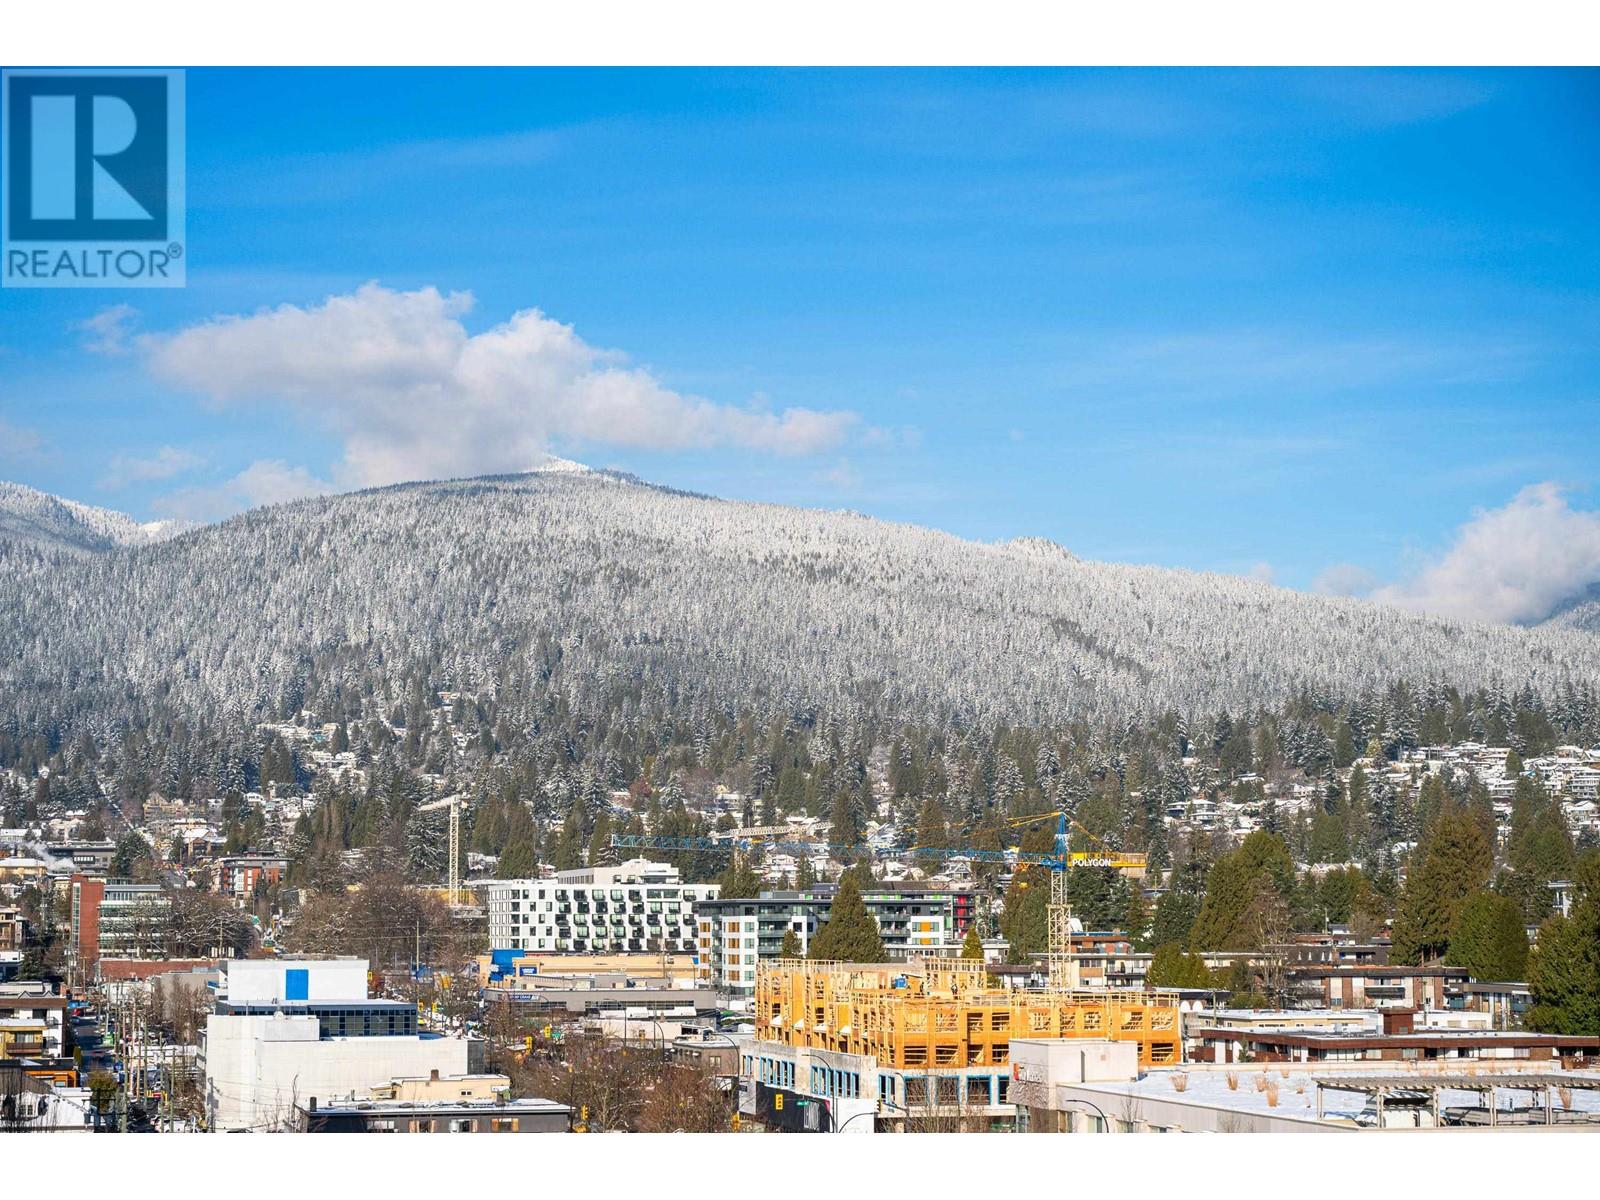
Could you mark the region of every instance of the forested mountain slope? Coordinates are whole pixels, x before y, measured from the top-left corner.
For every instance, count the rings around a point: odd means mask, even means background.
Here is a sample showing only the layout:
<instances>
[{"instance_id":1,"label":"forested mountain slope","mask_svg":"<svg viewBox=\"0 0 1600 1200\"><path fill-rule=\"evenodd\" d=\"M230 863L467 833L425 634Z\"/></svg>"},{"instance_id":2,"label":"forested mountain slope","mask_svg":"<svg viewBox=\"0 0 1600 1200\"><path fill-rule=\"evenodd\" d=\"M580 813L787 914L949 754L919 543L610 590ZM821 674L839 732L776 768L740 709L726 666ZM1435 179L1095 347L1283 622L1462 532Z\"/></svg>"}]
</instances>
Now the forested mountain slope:
<instances>
[{"instance_id":1,"label":"forested mountain slope","mask_svg":"<svg viewBox=\"0 0 1600 1200\"><path fill-rule=\"evenodd\" d=\"M100 553L116 547L149 544L170 535L175 529L169 521L141 525L123 513L73 502L21 485L0 481L0 555L20 547L83 553Z\"/></svg>"},{"instance_id":2,"label":"forested mountain slope","mask_svg":"<svg viewBox=\"0 0 1600 1200\"><path fill-rule=\"evenodd\" d=\"M1586 631L1590 633L1600 634L1600 583L1596 583L1560 608L1542 623L1545 627Z\"/></svg>"},{"instance_id":3,"label":"forested mountain slope","mask_svg":"<svg viewBox=\"0 0 1600 1200\"><path fill-rule=\"evenodd\" d=\"M727 501L678 493L603 473L576 471L405 485L261 509L169 541L0 571L0 717L26 732L86 719L121 721L131 706L161 705L193 719L246 721L290 712L317 695L367 695L423 670L436 687L536 696L580 714L747 704L776 713L843 701L876 703L892 718L1037 723L1161 712L1240 710L1309 689L1342 695L1401 679L1469 687L1530 682L1547 693L1600 676L1600 639L1574 630L1459 624L1352 601L1284 591L1239 577L1086 562L1038 538L993 546L850 514Z\"/></svg>"}]
</instances>

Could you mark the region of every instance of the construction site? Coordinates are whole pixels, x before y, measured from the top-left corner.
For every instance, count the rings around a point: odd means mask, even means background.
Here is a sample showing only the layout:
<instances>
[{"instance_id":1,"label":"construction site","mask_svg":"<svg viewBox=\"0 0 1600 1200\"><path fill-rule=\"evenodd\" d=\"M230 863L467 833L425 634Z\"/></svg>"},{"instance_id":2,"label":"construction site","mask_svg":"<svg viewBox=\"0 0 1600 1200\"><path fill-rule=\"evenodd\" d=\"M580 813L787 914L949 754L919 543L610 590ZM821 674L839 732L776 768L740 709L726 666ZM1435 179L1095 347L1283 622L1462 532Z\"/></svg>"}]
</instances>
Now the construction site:
<instances>
[{"instance_id":1,"label":"construction site","mask_svg":"<svg viewBox=\"0 0 1600 1200\"><path fill-rule=\"evenodd\" d=\"M1056 990L1019 991L990 985L981 962L932 958L916 964L854 964L782 958L760 965L755 1018L757 1040L873 1058L879 1066L904 1071L1009 1065L1011 1038L1058 1039L1082 1038L1136 1043L1141 1066L1171 1065L1181 1061L1181 1032L1177 1000L1158 993Z\"/></svg>"}]
</instances>

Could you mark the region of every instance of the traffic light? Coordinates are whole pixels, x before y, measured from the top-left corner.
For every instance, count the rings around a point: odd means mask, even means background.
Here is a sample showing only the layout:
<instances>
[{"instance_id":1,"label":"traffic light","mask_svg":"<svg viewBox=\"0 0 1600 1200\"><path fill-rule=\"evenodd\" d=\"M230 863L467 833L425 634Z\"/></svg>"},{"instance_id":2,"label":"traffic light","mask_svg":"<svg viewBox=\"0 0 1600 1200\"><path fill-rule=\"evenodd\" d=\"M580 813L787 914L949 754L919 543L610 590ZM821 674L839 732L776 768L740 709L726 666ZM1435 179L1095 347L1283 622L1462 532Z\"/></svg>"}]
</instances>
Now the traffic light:
<instances>
[{"instance_id":1,"label":"traffic light","mask_svg":"<svg viewBox=\"0 0 1600 1200\"><path fill-rule=\"evenodd\" d=\"M784 1107L784 1096L782 1092L778 1092L774 1094L774 1107L776 1111L782 1111Z\"/></svg>"}]
</instances>

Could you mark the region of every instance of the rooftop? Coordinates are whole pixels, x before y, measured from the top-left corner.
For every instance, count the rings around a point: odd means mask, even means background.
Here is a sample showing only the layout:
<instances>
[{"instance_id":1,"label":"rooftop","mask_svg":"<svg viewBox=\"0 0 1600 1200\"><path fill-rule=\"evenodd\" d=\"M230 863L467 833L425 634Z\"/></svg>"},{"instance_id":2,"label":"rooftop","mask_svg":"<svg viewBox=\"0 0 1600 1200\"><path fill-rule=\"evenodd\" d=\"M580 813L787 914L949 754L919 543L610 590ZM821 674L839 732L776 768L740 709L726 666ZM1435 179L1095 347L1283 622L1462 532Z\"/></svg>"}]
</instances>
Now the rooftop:
<instances>
[{"instance_id":1,"label":"rooftop","mask_svg":"<svg viewBox=\"0 0 1600 1200\"><path fill-rule=\"evenodd\" d=\"M1318 1122L1318 1093L1322 1091L1322 1120L1345 1123L1356 1120L1368 1108L1373 1087L1425 1095L1437 1092L1441 1108L1483 1106L1486 1088L1507 1089L1497 1100L1503 1111L1508 1103L1526 1108L1532 1093L1567 1088L1571 1106L1556 1102L1566 1112L1600 1115L1600 1071L1470 1072L1455 1066L1445 1072L1418 1068L1388 1072L1341 1073L1317 1063L1314 1074L1303 1067L1273 1063L1270 1068L1246 1066L1225 1070L1186 1068L1151 1070L1136 1081L1072 1084L1072 1091L1091 1091L1107 1097L1101 1106L1112 1115L1140 1099L1176 1100L1199 1105ZM1277 1104L1272 1104L1267 1083L1277 1083ZM1173 1081L1181 1076L1184 1084L1181 1093Z\"/></svg>"},{"instance_id":2,"label":"rooftop","mask_svg":"<svg viewBox=\"0 0 1600 1200\"><path fill-rule=\"evenodd\" d=\"M517 1099L486 1099L480 1100L462 1099L433 1101L423 1100L371 1100L318 1105L314 1111L319 1115L367 1113L389 1114L402 1113L428 1113L438 1115L457 1113L509 1112L532 1114L569 1114L572 1110L569 1106L544 1098L521 1098Z\"/></svg>"}]
</instances>

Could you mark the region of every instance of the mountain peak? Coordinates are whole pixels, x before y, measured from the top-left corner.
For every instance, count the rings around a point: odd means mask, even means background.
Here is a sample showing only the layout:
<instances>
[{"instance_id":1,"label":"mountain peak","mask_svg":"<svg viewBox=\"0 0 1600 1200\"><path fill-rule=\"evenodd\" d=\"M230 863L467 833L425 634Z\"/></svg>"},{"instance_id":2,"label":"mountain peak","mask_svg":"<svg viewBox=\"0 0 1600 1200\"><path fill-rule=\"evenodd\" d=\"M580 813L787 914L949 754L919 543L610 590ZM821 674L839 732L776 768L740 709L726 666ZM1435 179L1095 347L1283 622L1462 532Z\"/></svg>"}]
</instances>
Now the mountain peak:
<instances>
[{"instance_id":1,"label":"mountain peak","mask_svg":"<svg viewBox=\"0 0 1600 1200\"><path fill-rule=\"evenodd\" d=\"M579 473L590 474L594 473L593 468L579 462L550 454L546 454L542 462L531 469L530 473L539 474L570 474Z\"/></svg>"}]
</instances>

